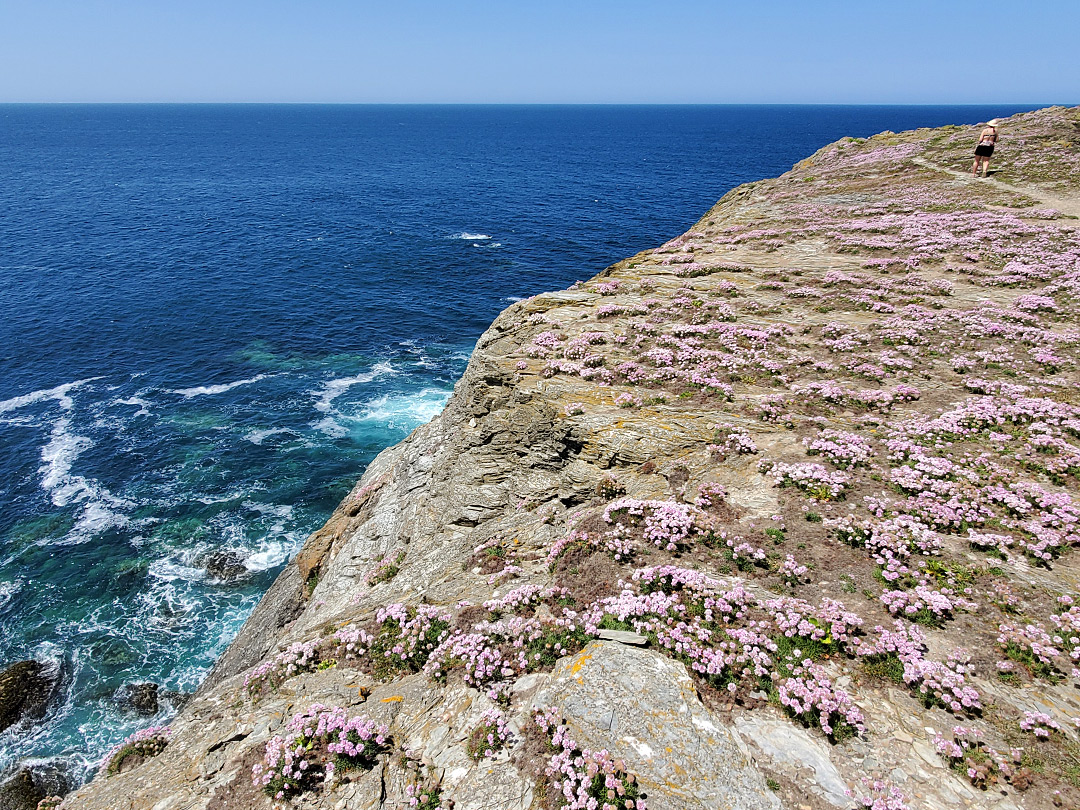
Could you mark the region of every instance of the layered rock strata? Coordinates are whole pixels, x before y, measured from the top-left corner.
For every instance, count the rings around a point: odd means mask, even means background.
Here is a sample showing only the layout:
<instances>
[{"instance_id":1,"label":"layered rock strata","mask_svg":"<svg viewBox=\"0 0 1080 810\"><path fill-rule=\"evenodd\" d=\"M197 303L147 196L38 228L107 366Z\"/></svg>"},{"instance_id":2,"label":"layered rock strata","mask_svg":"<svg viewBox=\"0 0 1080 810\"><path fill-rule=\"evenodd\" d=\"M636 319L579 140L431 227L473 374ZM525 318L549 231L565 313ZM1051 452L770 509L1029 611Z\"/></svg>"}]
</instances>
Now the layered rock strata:
<instances>
[{"instance_id":1,"label":"layered rock strata","mask_svg":"<svg viewBox=\"0 0 1080 810\"><path fill-rule=\"evenodd\" d=\"M376 458L354 490L281 575L196 696L174 721L164 752L67 796L63 808L184 810L251 807L515 809L548 807L749 808L1044 808L1080 805L1080 609L1074 602L1080 570L1080 424L1078 296L1080 292L1080 109L1053 108L1006 119L991 180L964 178L976 128L956 127L846 140L825 147L781 177L736 188L681 237L610 267L586 283L514 304L485 333L443 414Z\"/></svg>"}]
</instances>

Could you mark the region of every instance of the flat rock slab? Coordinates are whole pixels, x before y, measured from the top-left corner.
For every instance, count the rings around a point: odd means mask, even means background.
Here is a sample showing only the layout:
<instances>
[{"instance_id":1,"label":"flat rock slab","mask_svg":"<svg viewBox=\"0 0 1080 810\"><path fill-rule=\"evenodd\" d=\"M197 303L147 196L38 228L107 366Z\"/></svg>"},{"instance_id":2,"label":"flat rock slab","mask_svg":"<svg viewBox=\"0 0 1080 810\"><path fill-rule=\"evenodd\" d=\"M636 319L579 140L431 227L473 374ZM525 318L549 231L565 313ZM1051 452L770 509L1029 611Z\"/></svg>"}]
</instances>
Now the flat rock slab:
<instances>
[{"instance_id":1,"label":"flat rock slab","mask_svg":"<svg viewBox=\"0 0 1080 810\"><path fill-rule=\"evenodd\" d=\"M598 631L597 636L602 640L614 641L619 643L639 646L647 644L648 640L645 636L629 631L603 629Z\"/></svg>"},{"instance_id":2,"label":"flat rock slab","mask_svg":"<svg viewBox=\"0 0 1080 810\"><path fill-rule=\"evenodd\" d=\"M628 769L639 777L650 810L779 810L781 805L751 761L748 750L736 732L717 724L703 705L684 666L652 651L601 641L590 644L582 652L561 662L533 700L536 707L558 706L580 748L606 749L616 758L624 760Z\"/></svg>"},{"instance_id":3,"label":"flat rock slab","mask_svg":"<svg viewBox=\"0 0 1080 810\"><path fill-rule=\"evenodd\" d=\"M752 739L764 753L782 768L786 765L793 767L797 773L799 769L808 769L815 774L810 787L831 804L841 808L850 808L852 803L846 792L848 787L837 768L831 761L828 750L823 742L790 722L764 717L744 717L736 720L736 727L744 738Z\"/></svg>"}]
</instances>

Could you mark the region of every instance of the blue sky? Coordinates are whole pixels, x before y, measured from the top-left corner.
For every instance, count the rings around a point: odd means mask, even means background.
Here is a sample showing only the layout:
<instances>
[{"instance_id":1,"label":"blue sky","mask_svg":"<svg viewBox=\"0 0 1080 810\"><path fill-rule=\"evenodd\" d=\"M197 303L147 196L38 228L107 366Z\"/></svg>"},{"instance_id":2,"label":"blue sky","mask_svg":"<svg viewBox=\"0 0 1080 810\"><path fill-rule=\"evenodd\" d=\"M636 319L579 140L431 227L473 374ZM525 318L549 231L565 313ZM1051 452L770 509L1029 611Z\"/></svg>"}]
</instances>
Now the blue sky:
<instances>
[{"instance_id":1,"label":"blue sky","mask_svg":"<svg viewBox=\"0 0 1080 810\"><path fill-rule=\"evenodd\" d=\"M559 103L1080 103L1080 65L1075 44L1080 25L1080 0L954 2L950 0L846 0L657 1L653 0L462 0L458 2L335 0L0 0L0 102L374 102Z\"/></svg>"}]
</instances>

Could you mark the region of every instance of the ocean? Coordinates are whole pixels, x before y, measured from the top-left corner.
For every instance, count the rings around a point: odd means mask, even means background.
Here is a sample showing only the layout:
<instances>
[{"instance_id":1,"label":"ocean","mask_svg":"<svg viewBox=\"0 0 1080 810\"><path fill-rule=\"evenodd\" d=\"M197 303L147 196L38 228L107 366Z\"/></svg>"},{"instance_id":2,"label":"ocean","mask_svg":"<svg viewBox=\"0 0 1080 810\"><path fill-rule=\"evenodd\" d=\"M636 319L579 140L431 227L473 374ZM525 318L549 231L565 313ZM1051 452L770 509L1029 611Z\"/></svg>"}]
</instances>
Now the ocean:
<instances>
[{"instance_id":1,"label":"ocean","mask_svg":"<svg viewBox=\"0 0 1080 810\"><path fill-rule=\"evenodd\" d=\"M137 717L117 700L125 684L151 681L178 693L193 691L305 535L319 527L375 455L439 413L483 329L512 301L589 278L608 264L685 232L725 192L741 183L776 175L837 137L952 123L974 123L1036 107L630 106L0 105L0 667L32 657L59 669L62 687L44 722L15 725L0 735L0 771L28 757L61 759L77 781L89 777L107 747L141 727L169 720L168 701L155 718Z\"/></svg>"}]
</instances>

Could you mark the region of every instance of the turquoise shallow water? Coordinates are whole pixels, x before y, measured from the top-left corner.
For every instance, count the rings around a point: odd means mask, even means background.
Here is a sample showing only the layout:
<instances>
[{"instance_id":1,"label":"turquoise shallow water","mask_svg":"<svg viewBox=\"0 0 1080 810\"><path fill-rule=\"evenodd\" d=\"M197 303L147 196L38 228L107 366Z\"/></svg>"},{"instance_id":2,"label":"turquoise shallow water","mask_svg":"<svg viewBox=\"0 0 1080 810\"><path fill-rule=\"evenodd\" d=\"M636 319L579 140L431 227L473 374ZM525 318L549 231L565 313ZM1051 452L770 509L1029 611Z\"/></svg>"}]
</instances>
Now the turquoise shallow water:
<instances>
[{"instance_id":1,"label":"turquoise shallow water","mask_svg":"<svg viewBox=\"0 0 1080 810\"><path fill-rule=\"evenodd\" d=\"M0 770L27 756L63 756L82 779L107 747L141 726L168 720L168 707L154 720L126 715L113 696L125 683L150 680L176 691L192 691L302 539L322 523L375 454L439 412L482 330L509 301L590 277L609 263L682 233L722 194L739 183L777 174L825 143L845 135L980 120L1022 109L895 107L580 107L0 106L0 371L0 664L33 656L57 664L63 687L45 723L0 733ZM224 550L244 562L239 581L224 583L206 577L207 558Z\"/></svg>"}]
</instances>

